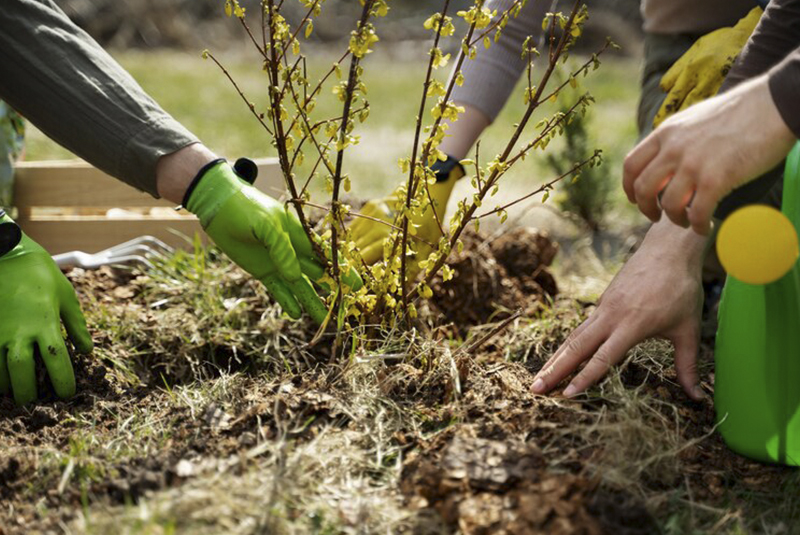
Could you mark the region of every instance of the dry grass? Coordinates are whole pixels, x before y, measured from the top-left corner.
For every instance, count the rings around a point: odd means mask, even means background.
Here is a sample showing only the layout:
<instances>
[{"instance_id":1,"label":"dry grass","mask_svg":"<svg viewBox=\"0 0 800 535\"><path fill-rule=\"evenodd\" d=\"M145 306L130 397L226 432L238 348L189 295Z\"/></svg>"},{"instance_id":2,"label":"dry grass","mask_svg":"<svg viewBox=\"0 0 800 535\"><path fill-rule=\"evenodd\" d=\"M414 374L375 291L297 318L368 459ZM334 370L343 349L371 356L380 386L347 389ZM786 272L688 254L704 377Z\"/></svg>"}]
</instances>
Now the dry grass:
<instances>
[{"instance_id":1,"label":"dry grass","mask_svg":"<svg viewBox=\"0 0 800 535\"><path fill-rule=\"evenodd\" d=\"M91 377L77 400L14 415L30 433L0 421L4 455L20 463L16 476L23 486L12 488L13 517L0 517L8 534L51 530L66 533L228 533L323 534L454 533L456 528L441 512L455 502L466 526L490 514L514 515L513 503L544 485L562 481L585 493L585 510L612 526L608 533L652 533L628 525L645 519L663 533L792 533L800 517L800 478L792 471L753 464L727 451L714 431L713 412L709 401L699 405L688 402L675 382L669 346L661 341L641 344L611 376L579 400L533 396L529 389L532 375L590 310L582 303L562 298L535 318L517 319L473 355L458 350L465 342L448 337L445 330L378 333L373 349L354 352L347 360L329 360L325 342L315 349L304 346L314 331L283 318L258 286L211 252L200 250L194 255L180 254L147 273L72 274L82 296L94 295L86 308L103 364L79 361L79 377ZM515 482L514 466L536 466L533 479L512 483L511 489L470 491L434 502L416 482L437 481L437 471L460 450L483 460L482 447L499 459ZM16 532L8 518L30 517L34 523ZM411 465L435 471L413 480ZM491 326L474 327L472 337L492 331ZM0 461L3 478L10 474ZM708 378L708 362L700 374Z\"/></svg>"}]
</instances>

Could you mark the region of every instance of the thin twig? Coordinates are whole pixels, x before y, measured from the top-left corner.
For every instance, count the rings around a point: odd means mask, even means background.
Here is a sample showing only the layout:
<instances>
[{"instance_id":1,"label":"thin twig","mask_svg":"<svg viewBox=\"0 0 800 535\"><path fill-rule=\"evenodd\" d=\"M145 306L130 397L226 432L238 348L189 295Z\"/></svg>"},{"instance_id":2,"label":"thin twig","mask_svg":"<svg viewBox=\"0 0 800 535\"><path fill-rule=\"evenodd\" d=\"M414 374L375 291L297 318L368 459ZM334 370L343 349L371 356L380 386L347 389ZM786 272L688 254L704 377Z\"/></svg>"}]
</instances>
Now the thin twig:
<instances>
[{"instance_id":1,"label":"thin twig","mask_svg":"<svg viewBox=\"0 0 800 535\"><path fill-rule=\"evenodd\" d=\"M427 98L427 94L431 81L435 52L438 48L442 29L445 23L445 18L451 0L445 0L436 29L433 45L431 49L418 113L416 120L415 132L412 150L405 204L407 209L403 213L401 225L401 239L400 252L401 256L400 287L403 310L406 314L408 302L406 290L407 268L408 227L409 221L405 212L410 210L411 202L414 197L417 154ZM427 167L427 149L423 154L423 161ZM392 255L396 248L396 241L392 248ZM470 29L470 34L474 29L474 22ZM431 198L431 209L435 210ZM430 200L430 191L428 195Z\"/></svg>"},{"instance_id":2,"label":"thin twig","mask_svg":"<svg viewBox=\"0 0 800 535\"><path fill-rule=\"evenodd\" d=\"M335 170L333 177L333 188L331 204L332 213L334 221L331 227L331 246L332 274L337 286L340 287L340 269L338 259L339 246L338 241L339 196L342 179L342 169L344 157L344 145L348 132L348 125L350 118L350 109L353 99L355 89L360 58L354 53L351 58L349 74L347 83L338 143ZM364 32L375 0L366 0L356 31ZM333 312L338 315L341 300L341 296L338 292Z\"/></svg>"},{"instance_id":3,"label":"thin twig","mask_svg":"<svg viewBox=\"0 0 800 535\"><path fill-rule=\"evenodd\" d=\"M585 160L574 165L571 169L548 182L532 192L506 204L498 207L488 212L478 215L472 217L471 220L481 219L505 210L538 194L550 190L560 181L566 177L575 173L599 157L602 151L596 149L594 154Z\"/></svg>"},{"instance_id":4,"label":"thin twig","mask_svg":"<svg viewBox=\"0 0 800 535\"><path fill-rule=\"evenodd\" d=\"M249 101L243 92L230 74L211 52L206 51L205 55L211 59L218 66L234 87L239 95L246 104L248 108L259 122L270 135L274 135L273 132L265 122L260 114L255 109L254 104Z\"/></svg>"},{"instance_id":5,"label":"thin twig","mask_svg":"<svg viewBox=\"0 0 800 535\"><path fill-rule=\"evenodd\" d=\"M456 355L468 355L472 354L483 345L503 331L512 323L522 315L523 311L522 309L517 309L512 315L504 320L485 335L481 336L478 340L472 342L467 346L463 346L457 350Z\"/></svg>"}]
</instances>

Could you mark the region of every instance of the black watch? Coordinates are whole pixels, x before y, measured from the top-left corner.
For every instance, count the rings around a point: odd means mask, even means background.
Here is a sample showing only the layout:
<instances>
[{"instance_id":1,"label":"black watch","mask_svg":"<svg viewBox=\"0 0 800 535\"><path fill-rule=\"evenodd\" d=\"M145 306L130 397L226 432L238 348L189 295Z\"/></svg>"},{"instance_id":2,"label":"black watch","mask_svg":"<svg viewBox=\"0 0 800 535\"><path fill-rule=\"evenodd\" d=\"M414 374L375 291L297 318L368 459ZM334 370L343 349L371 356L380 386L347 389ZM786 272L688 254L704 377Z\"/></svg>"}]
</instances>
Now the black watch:
<instances>
[{"instance_id":1,"label":"black watch","mask_svg":"<svg viewBox=\"0 0 800 535\"><path fill-rule=\"evenodd\" d=\"M445 182L450 176L450 174L455 167L460 168L462 175L465 175L465 170L458 160L448 155L446 160L437 160L431 167L435 174L437 182Z\"/></svg>"},{"instance_id":2,"label":"black watch","mask_svg":"<svg viewBox=\"0 0 800 535\"><path fill-rule=\"evenodd\" d=\"M22 236L21 230L17 224L11 221L0 223L0 257L4 256L18 245ZM4 217L6 212L0 208L0 218Z\"/></svg>"}]
</instances>

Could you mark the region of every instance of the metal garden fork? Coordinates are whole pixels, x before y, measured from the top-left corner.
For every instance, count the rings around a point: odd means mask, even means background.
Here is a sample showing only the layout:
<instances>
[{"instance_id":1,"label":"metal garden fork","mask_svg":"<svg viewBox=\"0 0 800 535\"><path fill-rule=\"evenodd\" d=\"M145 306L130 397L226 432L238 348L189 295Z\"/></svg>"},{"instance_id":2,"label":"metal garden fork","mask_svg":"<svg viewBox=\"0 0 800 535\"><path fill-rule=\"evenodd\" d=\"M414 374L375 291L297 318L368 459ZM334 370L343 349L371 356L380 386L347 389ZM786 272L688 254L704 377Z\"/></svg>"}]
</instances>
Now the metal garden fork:
<instances>
[{"instance_id":1,"label":"metal garden fork","mask_svg":"<svg viewBox=\"0 0 800 535\"><path fill-rule=\"evenodd\" d=\"M86 269L96 269L104 265L140 264L152 269L153 265L149 258L156 258L163 259L175 249L153 236L142 236L93 254L89 254L81 251L74 251L53 256L56 263L60 268L73 267L78 267Z\"/></svg>"}]
</instances>

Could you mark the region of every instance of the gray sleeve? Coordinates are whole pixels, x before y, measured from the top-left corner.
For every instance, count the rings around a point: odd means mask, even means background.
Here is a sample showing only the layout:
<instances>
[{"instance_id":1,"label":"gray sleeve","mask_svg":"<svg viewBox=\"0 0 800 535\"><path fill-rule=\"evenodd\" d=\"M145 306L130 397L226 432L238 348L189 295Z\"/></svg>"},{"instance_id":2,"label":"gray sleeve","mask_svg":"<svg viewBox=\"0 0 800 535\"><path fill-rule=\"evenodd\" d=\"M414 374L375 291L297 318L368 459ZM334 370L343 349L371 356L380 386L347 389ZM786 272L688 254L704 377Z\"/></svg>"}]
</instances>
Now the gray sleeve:
<instances>
[{"instance_id":1,"label":"gray sleeve","mask_svg":"<svg viewBox=\"0 0 800 535\"><path fill-rule=\"evenodd\" d=\"M126 71L87 34L76 26L52 0L5 0L0 11L0 96L52 139L109 174L157 197L155 167L159 158L199 140L153 101Z\"/></svg>"},{"instance_id":2,"label":"gray sleeve","mask_svg":"<svg viewBox=\"0 0 800 535\"><path fill-rule=\"evenodd\" d=\"M477 44L477 54L474 60L465 60L462 70L464 81L463 86L455 88L452 97L454 101L472 106L480 110L489 118L494 121L508 99L522 73L526 67L526 61L521 57L523 41L531 34L535 40L541 33L541 25L543 17L550 9L552 4L551 0L529 0L516 18L511 17L498 42L493 44L489 49L485 49L482 43ZM492 10L497 10L498 16L514 4L513 0L489 0L485 6ZM490 34L493 42L494 33Z\"/></svg>"}]
</instances>

